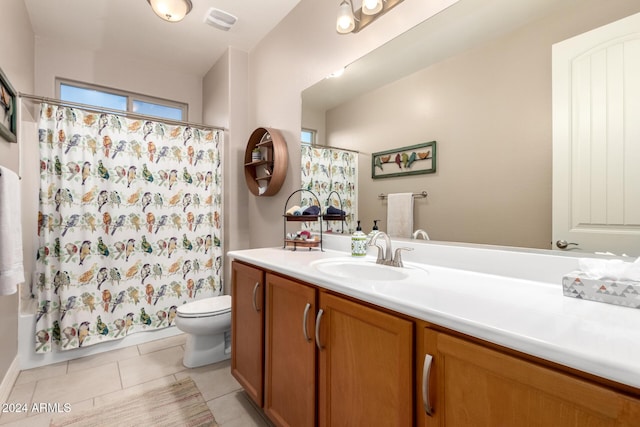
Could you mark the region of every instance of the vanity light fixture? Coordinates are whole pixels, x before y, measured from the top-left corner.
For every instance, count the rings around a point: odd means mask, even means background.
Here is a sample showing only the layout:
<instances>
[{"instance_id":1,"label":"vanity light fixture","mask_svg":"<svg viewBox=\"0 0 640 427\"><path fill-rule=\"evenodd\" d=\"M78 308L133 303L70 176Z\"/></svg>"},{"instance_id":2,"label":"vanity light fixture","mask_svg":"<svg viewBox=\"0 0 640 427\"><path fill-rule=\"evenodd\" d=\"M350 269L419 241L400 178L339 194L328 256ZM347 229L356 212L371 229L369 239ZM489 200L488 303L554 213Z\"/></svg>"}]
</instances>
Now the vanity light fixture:
<instances>
[{"instance_id":1,"label":"vanity light fixture","mask_svg":"<svg viewBox=\"0 0 640 427\"><path fill-rule=\"evenodd\" d=\"M182 20L192 9L192 4L191 0L147 0L156 15L162 19L169 22L177 22Z\"/></svg>"},{"instance_id":2,"label":"vanity light fixture","mask_svg":"<svg viewBox=\"0 0 640 427\"><path fill-rule=\"evenodd\" d=\"M357 33L378 18L402 2L404 0L362 0L362 7L354 12L352 2L352 0L342 0L339 6L336 28L339 34Z\"/></svg>"},{"instance_id":3,"label":"vanity light fixture","mask_svg":"<svg viewBox=\"0 0 640 427\"><path fill-rule=\"evenodd\" d=\"M383 0L363 0L362 7L362 13L366 15L374 15L378 13L382 10L383 6Z\"/></svg>"},{"instance_id":4,"label":"vanity light fixture","mask_svg":"<svg viewBox=\"0 0 640 427\"><path fill-rule=\"evenodd\" d=\"M353 31L355 28L355 18L352 5L350 0L342 0L339 6L339 8L336 26L337 32L341 34L346 34Z\"/></svg>"}]
</instances>

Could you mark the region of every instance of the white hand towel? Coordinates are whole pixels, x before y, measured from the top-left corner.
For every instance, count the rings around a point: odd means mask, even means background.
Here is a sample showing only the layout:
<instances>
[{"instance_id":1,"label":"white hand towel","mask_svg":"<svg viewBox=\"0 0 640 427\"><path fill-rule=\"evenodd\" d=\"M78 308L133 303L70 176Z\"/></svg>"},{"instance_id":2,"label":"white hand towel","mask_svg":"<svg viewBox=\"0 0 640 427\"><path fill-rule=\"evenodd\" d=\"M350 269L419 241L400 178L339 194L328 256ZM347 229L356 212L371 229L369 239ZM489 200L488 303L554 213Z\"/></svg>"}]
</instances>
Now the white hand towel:
<instances>
[{"instance_id":1,"label":"white hand towel","mask_svg":"<svg viewBox=\"0 0 640 427\"><path fill-rule=\"evenodd\" d=\"M17 292L17 285L25 281L24 274L22 245L21 218L20 208L21 204L19 178L13 171L0 166L0 281L0 295L9 295Z\"/></svg>"},{"instance_id":2,"label":"white hand towel","mask_svg":"<svg viewBox=\"0 0 640 427\"><path fill-rule=\"evenodd\" d=\"M413 231L413 193L393 193L388 195L387 202L387 234L391 237L395 237L410 238Z\"/></svg>"}]
</instances>

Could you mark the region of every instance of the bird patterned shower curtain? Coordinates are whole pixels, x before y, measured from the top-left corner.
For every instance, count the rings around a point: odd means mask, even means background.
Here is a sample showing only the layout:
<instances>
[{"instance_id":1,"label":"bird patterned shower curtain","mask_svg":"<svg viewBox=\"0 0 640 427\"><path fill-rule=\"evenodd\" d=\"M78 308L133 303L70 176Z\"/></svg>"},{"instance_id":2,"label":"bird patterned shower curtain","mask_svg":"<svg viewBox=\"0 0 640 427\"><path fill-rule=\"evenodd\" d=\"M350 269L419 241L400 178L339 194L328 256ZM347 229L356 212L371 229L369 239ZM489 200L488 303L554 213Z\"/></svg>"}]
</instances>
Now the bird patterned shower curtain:
<instances>
[{"instance_id":1,"label":"bird patterned shower curtain","mask_svg":"<svg viewBox=\"0 0 640 427\"><path fill-rule=\"evenodd\" d=\"M345 218L344 231L340 221L330 221L328 227L335 231L343 231L350 234L355 231L357 218L357 192L358 164L358 153L337 148L315 147L308 145L301 145L301 188L312 191L318 198L323 208L331 206L345 211ZM312 205L317 204L314 197L304 192L301 195L301 205ZM319 224L315 222L308 222L307 228L314 231L319 231ZM335 194L331 194L332 190L339 194L342 207ZM323 225L325 232L328 228Z\"/></svg>"},{"instance_id":2,"label":"bird patterned shower curtain","mask_svg":"<svg viewBox=\"0 0 640 427\"><path fill-rule=\"evenodd\" d=\"M42 104L39 123L40 165L40 185L38 223L39 248L37 253L35 293L38 303L35 334L35 352L50 352L52 348L71 349L122 338L138 331L153 330L174 325L177 306L194 300L220 294L222 284L221 161L222 131L185 126L175 126L152 121L136 120L113 114L94 113L75 108Z\"/></svg>"}]
</instances>

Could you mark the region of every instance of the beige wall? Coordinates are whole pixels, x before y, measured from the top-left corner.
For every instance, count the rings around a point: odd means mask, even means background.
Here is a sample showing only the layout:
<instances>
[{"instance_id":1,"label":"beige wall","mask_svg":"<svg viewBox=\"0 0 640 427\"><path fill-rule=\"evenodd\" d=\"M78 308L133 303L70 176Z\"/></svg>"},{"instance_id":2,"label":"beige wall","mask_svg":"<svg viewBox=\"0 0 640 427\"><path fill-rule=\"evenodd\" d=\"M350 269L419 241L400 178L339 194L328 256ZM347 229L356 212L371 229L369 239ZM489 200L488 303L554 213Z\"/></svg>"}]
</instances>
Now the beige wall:
<instances>
[{"instance_id":1,"label":"beige wall","mask_svg":"<svg viewBox=\"0 0 640 427\"><path fill-rule=\"evenodd\" d=\"M29 92L33 90L34 72L34 40L29 20L23 0L4 0L1 7L3 24L0 28L0 66L16 91L21 92ZM0 380L4 378L17 353L18 295L0 297L0 342L2 346L0 353ZM18 173L20 153L24 146L22 139L16 144L6 142L0 136L0 164ZM32 256L26 241L23 244L25 257Z\"/></svg>"},{"instance_id":2,"label":"beige wall","mask_svg":"<svg viewBox=\"0 0 640 427\"><path fill-rule=\"evenodd\" d=\"M249 248L248 210L247 212L248 193L244 191L245 185L243 170L241 166L244 161L244 150L247 138L244 131L247 126L248 109L247 86L248 53L231 48L216 63L203 78L203 109L205 122L214 123L225 128L224 160L223 164L224 208L223 218L224 226L223 248L225 253L230 250ZM227 258L225 265L224 281L227 287L230 282L230 262Z\"/></svg>"},{"instance_id":3,"label":"beige wall","mask_svg":"<svg viewBox=\"0 0 640 427\"><path fill-rule=\"evenodd\" d=\"M380 193L428 190L429 199L416 201L416 227L426 228L433 239L550 248L551 234L551 44L636 12L640 7L638 1L616 0L604 4L598 0L584 0L572 4L552 16L441 62L401 81L343 106L327 115L327 138L332 145L361 150L359 214L367 232L375 219L386 219L386 205L374 196ZM360 34L336 41L331 28L311 28L303 32L297 22L310 26L311 14L318 10L304 1L251 55L257 123L270 123L276 127L283 127L289 144L290 162L289 176L281 193L271 200L251 200L262 230L280 214L287 195L299 185L299 150L294 135L300 126L299 92L323 76L347 63L345 56L366 53L351 44L356 39L364 42L384 21L377 22ZM432 140L438 140L438 172L434 175L371 180L370 153ZM276 231L252 239L252 247L278 243L281 237ZM278 63L281 74L265 72ZM404 13L411 3L403 3L399 9ZM339 129L342 139L330 139ZM289 67L295 67L296 73L285 73ZM322 13L317 22L327 18ZM317 64L318 56L326 61Z\"/></svg>"}]
</instances>

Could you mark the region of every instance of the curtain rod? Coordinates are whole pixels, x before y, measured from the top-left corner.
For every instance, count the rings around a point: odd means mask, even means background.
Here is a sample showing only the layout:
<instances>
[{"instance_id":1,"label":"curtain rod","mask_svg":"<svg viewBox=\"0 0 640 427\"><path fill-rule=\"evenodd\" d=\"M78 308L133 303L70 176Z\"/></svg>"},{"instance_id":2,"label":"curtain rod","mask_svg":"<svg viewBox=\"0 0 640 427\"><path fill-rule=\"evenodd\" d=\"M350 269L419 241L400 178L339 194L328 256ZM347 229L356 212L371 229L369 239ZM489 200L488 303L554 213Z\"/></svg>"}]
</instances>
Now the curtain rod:
<instances>
[{"instance_id":1,"label":"curtain rod","mask_svg":"<svg viewBox=\"0 0 640 427\"><path fill-rule=\"evenodd\" d=\"M74 107L97 113L107 113L136 119L153 121L182 126L188 126L206 129L226 131L226 129L218 127L184 121L175 120L152 116L131 112L124 111L78 103L51 98L27 94L21 92L17 95L21 98L39 102L44 102L65 107Z\"/></svg>"},{"instance_id":2,"label":"curtain rod","mask_svg":"<svg viewBox=\"0 0 640 427\"><path fill-rule=\"evenodd\" d=\"M360 152L356 150L343 148L335 146L324 145L318 144L313 144L305 143L302 145L306 145L312 148L319 148L336 149L344 151L351 152L358 154L360 153Z\"/></svg>"}]
</instances>

